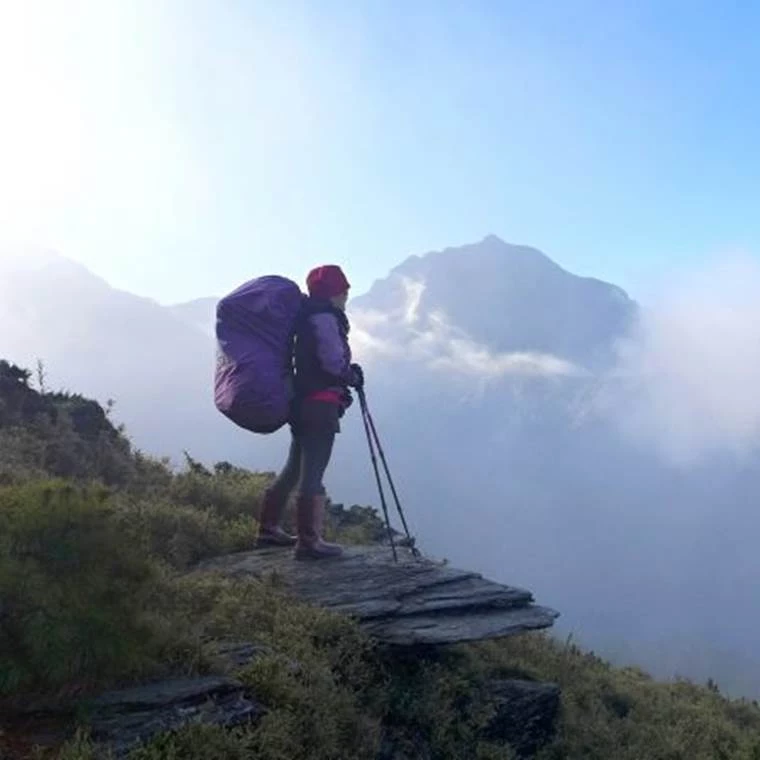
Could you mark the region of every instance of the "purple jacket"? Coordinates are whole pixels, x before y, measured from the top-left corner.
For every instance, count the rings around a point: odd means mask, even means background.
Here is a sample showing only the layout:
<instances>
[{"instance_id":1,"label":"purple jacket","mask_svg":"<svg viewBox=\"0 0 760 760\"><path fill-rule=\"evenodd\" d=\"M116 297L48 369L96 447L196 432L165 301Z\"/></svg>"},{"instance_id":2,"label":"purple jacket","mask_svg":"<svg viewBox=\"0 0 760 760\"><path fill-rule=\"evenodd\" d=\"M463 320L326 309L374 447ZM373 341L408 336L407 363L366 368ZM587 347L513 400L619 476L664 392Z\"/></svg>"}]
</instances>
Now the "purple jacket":
<instances>
[{"instance_id":1,"label":"purple jacket","mask_svg":"<svg viewBox=\"0 0 760 760\"><path fill-rule=\"evenodd\" d=\"M305 303L296 333L295 356L295 386L297 398L303 399L324 391L334 391L338 398L346 395L347 388L353 378L351 363L352 356L348 340L350 328L348 320L344 312L334 307L330 302L309 298Z\"/></svg>"}]
</instances>

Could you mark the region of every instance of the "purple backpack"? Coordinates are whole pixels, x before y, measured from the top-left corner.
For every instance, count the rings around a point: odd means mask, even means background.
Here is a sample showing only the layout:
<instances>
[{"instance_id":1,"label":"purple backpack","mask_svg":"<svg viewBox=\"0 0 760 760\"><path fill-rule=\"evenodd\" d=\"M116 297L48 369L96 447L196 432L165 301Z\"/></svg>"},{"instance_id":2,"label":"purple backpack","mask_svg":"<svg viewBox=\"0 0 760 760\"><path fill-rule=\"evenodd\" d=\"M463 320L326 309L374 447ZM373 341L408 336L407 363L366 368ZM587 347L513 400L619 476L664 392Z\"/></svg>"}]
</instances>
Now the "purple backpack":
<instances>
[{"instance_id":1,"label":"purple backpack","mask_svg":"<svg viewBox=\"0 0 760 760\"><path fill-rule=\"evenodd\" d=\"M293 385L293 348L296 323L305 297L295 282L281 276L262 276L244 284L218 302L216 314L217 360L215 379L215 404L218 410L239 426L256 433L273 433L288 421Z\"/></svg>"}]
</instances>

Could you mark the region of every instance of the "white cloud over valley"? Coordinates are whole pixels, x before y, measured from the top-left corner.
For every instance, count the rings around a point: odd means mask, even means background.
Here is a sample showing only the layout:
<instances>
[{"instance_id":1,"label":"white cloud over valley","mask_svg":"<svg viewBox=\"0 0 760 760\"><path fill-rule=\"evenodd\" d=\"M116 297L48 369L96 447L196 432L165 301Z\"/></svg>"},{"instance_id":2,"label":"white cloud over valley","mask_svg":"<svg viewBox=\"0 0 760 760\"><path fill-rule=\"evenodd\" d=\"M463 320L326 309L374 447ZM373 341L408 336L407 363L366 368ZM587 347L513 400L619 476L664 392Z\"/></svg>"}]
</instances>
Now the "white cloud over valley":
<instances>
[{"instance_id":1,"label":"white cloud over valley","mask_svg":"<svg viewBox=\"0 0 760 760\"><path fill-rule=\"evenodd\" d=\"M474 339L451 322L444 311L436 310L426 314L419 308L426 287L423 281L399 277L404 296L397 308L387 312L365 309L352 311L353 343L364 361L388 359L402 359L420 364L429 369L487 381L509 376L562 377L581 376L587 374L584 369L573 363L556 356L535 352L499 352Z\"/></svg>"},{"instance_id":2,"label":"white cloud over valley","mask_svg":"<svg viewBox=\"0 0 760 760\"><path fill-rule=\"evenodd\" d=\"M605 413L611 415L625 434L656 448L671 462L680 465L691 465L712 454L726 453L743 457L753 454L760 440L760 262L746 254L723 255L686 280L678 282L650 309L643 311L634 332L619 344L619 364L606 379L597 401Z\"/></svg>"}]
</instances>

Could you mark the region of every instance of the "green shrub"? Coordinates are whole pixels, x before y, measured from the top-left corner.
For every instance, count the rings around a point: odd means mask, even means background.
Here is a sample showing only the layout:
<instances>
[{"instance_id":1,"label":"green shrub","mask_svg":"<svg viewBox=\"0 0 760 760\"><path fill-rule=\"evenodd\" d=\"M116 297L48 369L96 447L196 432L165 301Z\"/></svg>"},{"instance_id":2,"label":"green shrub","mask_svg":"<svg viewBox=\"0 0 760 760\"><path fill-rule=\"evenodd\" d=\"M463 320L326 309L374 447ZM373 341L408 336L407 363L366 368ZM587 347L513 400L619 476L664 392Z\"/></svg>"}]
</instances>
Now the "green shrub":
<instances>
[{"instance_id":1,"label":"green shrub","mask_svg":"<svg viewBox=\"0 0 760 760\"><path fill-rule=\"evenodd\" d=\"M258 516L264 491L271 479L271 474L252 472L223 462L216 465L213 473L187 456L187 470L174 477L169 487L167 495L171 502L202 509L212 509L223 518L236 518L242 516Z\"/></svg>"},{"instance_id":2,"label":"green shrub","mask_svg":"<svg viewBox=\"0 0 760 760\"><path fill-rule=\"evenodd\" d=\"M384 521L376 509L354 505L347 509L341 504L330 503L327 508L326 535L330 540L335 539L343 543L351 545L365 545L379 542L387 538L387 529Z\"/></svg>"},{"instance_id":3,"label":"green shrub","mask_svg":"<svg viewBox=\"0 0 760 760\"><path fill-rule=\"evenodd\" d=\"M183 731L159 737L149 745L135 750L129 756L129 760L250 760L258 757L251 733L243 729L226 729L218 727L195 725ZM85 753L83 757L72 757L71 760L90 760ZM85 747L84 752L88 751Z\"/></svg>"},{"instance_id":4,"label":"green shrub","mask_svg":"<svg viewBox=\"0 0 760 760\"><path fill-rule=\"evenodd\" d=\"M117 497L116 502L119 506L115 516L122 532L138 545L148 556L167 562L177 569L185 569L199 561L220 554L253 548L257 530L256 521L250 516L241 516L228 520L221 517L213 510L202 510L186 506L179 506L165 501L135 500Z\"/></svg>"},{"instance_id":5,"label":"green shrub","mask_svg":"<svg viewBox=\"0 0 760 760\"><path fill-rule=\"evenodd\" d=\"M89 683L140 673L153 666L171 648L155 624L156 594L161 582L160 572L140 548L125 540L104 490L78 487L58 482L40 482L0 489L0 694L25 689L52 689L77 682Z\"/></svg>"},{"instance_id":6,"label":"green shrub","mask_svg":"<svg viewBox=\"0 0 760 760\"><path fill-rule=\"evenodd\" d=\"M47 474L44 468L45 454L45 444L42 439L21 428L0 428L0 485L18 484L34 479L45 478Z\"/></svg>"},{"instance_id":7,"label":"green shrub","mask_svg":"<svg viewBox=\"0 0 760 760\"><path fill-rule=\"evenodd\" d=\"M36 391L30 384L31 373L0 359L0 476L5 483L42 474L85 482L94 480L123 487L146 475L121 428L113 424L110 418L111 401L105 409L96 402L77 394Z\"/></svg>"}]
</instances>

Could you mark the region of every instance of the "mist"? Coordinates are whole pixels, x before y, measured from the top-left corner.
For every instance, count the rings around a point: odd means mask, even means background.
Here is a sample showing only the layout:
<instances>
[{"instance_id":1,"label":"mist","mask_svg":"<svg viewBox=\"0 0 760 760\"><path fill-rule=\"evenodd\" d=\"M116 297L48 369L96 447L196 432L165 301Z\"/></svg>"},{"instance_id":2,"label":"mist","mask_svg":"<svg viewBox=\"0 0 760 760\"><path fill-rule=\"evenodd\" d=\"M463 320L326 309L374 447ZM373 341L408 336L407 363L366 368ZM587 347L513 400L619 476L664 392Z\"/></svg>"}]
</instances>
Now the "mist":
<instances>
[{"instance_id":1,"label":"mist","mask_svg":"<svg viewBox=\"0 0 760 760\"><path fill-rule=\"evenodd\" d=\"M649 309L642 312L634 333L620 342L618 363L599 399L618 423L622 432L646 446L654 446L667 461L678 467L693 467L715 455L729 455L745 461L755 455L760 433L760 263L749 255L732 254L716 259L700 271L677 283Z\"/></svg>"}]
</instances>

